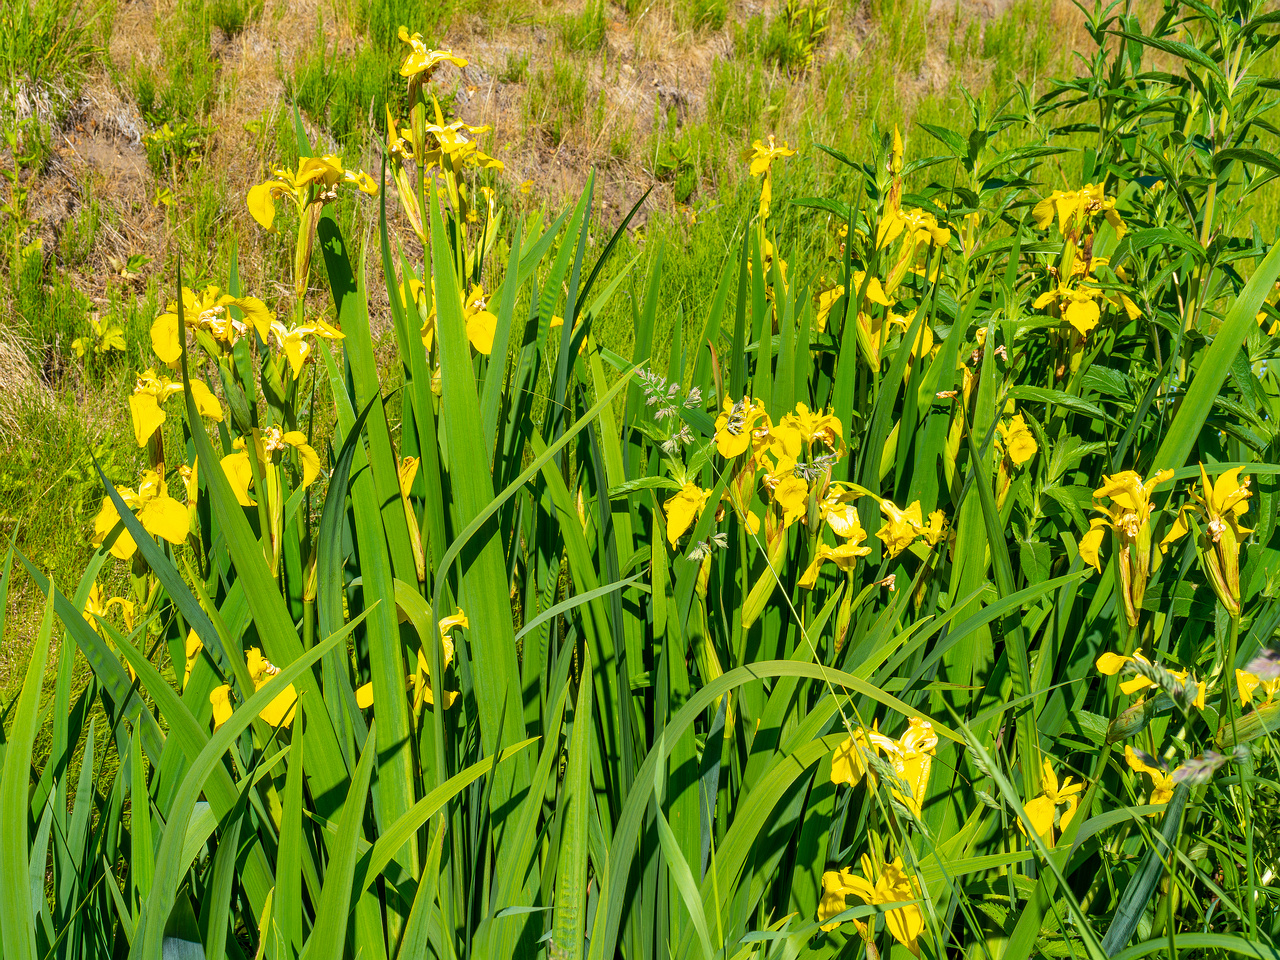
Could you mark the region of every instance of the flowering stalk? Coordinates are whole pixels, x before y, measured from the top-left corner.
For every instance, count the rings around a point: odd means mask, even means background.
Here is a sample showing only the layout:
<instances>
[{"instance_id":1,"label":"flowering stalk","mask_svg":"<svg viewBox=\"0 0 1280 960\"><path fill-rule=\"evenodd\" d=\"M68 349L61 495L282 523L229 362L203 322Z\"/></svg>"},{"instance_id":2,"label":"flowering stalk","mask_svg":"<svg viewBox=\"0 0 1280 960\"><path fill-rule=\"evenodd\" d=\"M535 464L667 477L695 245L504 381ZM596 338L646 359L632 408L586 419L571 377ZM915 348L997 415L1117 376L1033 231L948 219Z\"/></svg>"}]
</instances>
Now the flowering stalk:
<instances>
[{"instance_id":1,"label":"flowering stalk","mask_svg":"<svg viewBox=\"0 0 1280 960\"><path fill-rule=\"evenodd\" d=\"M1110 529L1116 539L1119 586L1129 630L1125 654L1132 650L1149 576L1159 561L1159 554L1153 555L1151 521L1153 506L1151 495L1154 488L1172 477L1173 470L1160 470L1144 481L1135 471L1126 471L1103 479L1103 485L1094 491L1094 509L1105 514L1105 518L1092 518L1089 531L1080 539L1079 548L1081 558L1101 572L1100 548L1106 531ZM1107 497L1112 502L1105 506L1098 498Z\"/></svg>"}]
</instances>

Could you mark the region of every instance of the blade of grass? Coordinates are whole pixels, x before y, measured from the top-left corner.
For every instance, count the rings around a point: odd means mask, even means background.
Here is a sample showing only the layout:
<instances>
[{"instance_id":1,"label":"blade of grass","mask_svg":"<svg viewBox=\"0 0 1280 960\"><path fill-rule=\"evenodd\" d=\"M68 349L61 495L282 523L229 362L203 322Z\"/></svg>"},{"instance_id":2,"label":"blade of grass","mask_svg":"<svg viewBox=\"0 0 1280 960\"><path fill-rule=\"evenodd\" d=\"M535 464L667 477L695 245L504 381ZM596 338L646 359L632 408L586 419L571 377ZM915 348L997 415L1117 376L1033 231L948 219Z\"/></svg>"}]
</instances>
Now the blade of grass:
<instances>
[{"instance_id":1,"label":"blade of grass","mask_svg":"<svg viewBox=\"0 0 1280 960\"><path fill-rule=\"evenodd\" d=\"M590 747L595 733L592 718L591 656L589 650L584 655L582 676L573 718L568 760L562 790L562 800L566 805L564 828L556 870L555 904L551 951L565 960L581 960L584 954L585 906L587 891L587 829L591 795Z\"/></svg>"},{"instance_id":2,"label":"blade of grass","mask_svg":"<svg viewBox=\"0 0 1280 960\"><path fill-rule=\"evenodd\" d=\"M1173 847L1181 828L1182 816L1189 794L1189 784L1179 783L1167 804L1160 832L1156 835L1164 846L1164 852L1154 845L1146 854L1139 869L1131 878L1117 907L1116 912L1102 942L1102 950L1108 956L1115 956L1130 940L1168 863L1167 854ZM1181 949L1186 950L1186 944L1179 938Z\"/></svg>"},{"instance_id":3,"label":"blade of grass","mask_svg":"<svg viewBox=\"0 0 1280 960\"><path fill-rule=\"evenodd\" d=\"M1256 328L1256 315L1280 274L1280 245L1274 245L1235 300L1213 340L1205 352L1194 377L1179 405L1173 421L1155 456L1150 471L1181 467L1194 450L1201 430L1249 330Z\"/></svg>"},{"instance_id":4,"label":"blade of grass","mask_svg":"<svg viewBox=\"0 0 1280 960\"><path fill-rule=\"evenodd\" d=\"M31 758L36 734L42 688L53 624L54 593L48 589L39 632L32 647L20 698L3 756L3 769L0 775L0 808L7 813L0 820L0 874L7 878L7 891L0 899L0 946L5 957L14 960L38 960L30 889L26 881L29 872L28 851L28 789L32 773Z\"/></svg>"}]
</instances>

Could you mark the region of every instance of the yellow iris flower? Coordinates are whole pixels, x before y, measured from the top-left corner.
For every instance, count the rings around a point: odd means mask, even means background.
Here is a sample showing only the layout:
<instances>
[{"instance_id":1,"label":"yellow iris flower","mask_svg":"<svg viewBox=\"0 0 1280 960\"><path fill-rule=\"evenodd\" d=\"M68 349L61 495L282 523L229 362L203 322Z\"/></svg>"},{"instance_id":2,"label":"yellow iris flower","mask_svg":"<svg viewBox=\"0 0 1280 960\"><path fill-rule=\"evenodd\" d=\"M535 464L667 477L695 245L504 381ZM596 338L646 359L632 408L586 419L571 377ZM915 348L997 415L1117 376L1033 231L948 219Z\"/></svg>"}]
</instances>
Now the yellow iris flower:
<instances>
[{"instance_id":1,"label":"yellow iris flower","mask_svg":"<svg viewBox=\"0 0 1280 960\"><path fill-rule=\"evenodd\" d=\"M1042 794L1026 803L1024 808L1027 816L1037 833L1049 848L1054 848L1057 835L1068 827L1077 809L1079 801L1077 796L1083 790L1083 783L1073 783L1069 775L1059 784L1049 759L1044 758L1041 780ZM1017 822L1019 830L1025 834L1026 830L1020 817Z\"/></svg>"},{"instance_id":2,"label":"yellow iris flower","mask_svg":"<svg viewBox=\"0 0 1280 960\"><path fill-rule=\"evenodd\" d=\"M1234 468L1221 473L1216 482L1210 480L1204 465L1200 463L1201 489L1193 492L1194 503L1182 509L1167 535L1159 543L1163 551L1168 544L1179 539L1189 531L1187 512L1197 513L1205 523L1200 545L1200 555L1211 585L1227 612L1234 617L1240 614L1240 590L1239 555L1241 543L1252 530L1241 525L1239 520L1248 510L1250 479L1240 479L1241 468Z\"/></svg>"},{"instance_id":3,"label":"yellow iris flower","mask_svg":"<svg viewBox=\"0 0 1280 960\"><path fill-rule=\"evenodd\" d=\"M927 322L922 322L910 350L911 358L916 359L927 355L932 351L934 344L934 333ZM884 319L884 323L891 329L897 327L902 336L906 336L915 320L917 314L913 311L910 315L901 315L890 311ZM909 375L909 371L905 371L904 376Z\"/></svg>"},{"instance_id":4,"label":"yellow iris flower","mask_svg":"<svg viewBox=\"0 0 1280 960\"><path fill-rule=\"evenodd\" d=\"M855 330L864 357L872 368L878 368L881 360L881 350L887 339L889 326L901 324L904 318L890 312L897 302L888 296L881 281L873 276L868 278L865 271L854 271L851 288L859 296ZM887 308L883 312L869 308L873 304ZM920 336L924 337L926 325L922 329ZM933 335L929 332L930 342ZM918 339L917 347L922 344Z\"/></svg>"},{"instance_id":5,"label":"yellow iris flower","mask_svg":"<svg viewBox=\"0 0 1280 960\"><path fill-rule=\"evenodd\" d=\"M1109 652L1102 654L1095 663L1097 670L1105 676L1112 676L1119 672L1127 663L1140 663L1152 666L1152 662L1144 656L1140 648L1131 656L1124 656ZM1119 684L1120 690L1128 695L1157 685L1151 680L1140 674L1135 675ZM1206 699L1206 683L1197 682L1197 694L1193 704L1202 711L1205 707ZM1168 670L1170 674L1180 682L1186 683L1190 675L1188 671Z\"/></svg>"},{"instance_id":6,"label":"yellow iris flower","mask_svg":"<svg viewBox=\"0 0 1280 960\"><path fill-rule=\"evenodd\" d=\"M876 246L883 247L904 234L910 246L932 243L942 246L947 244L951 237L951 230L944 225L939 225L934 215L920 209L903 210L899 209L889 209L882 220L877 231Z\"/></svg>"},{"instance_id":7,"label":"yellow iris flower","mask_svg":"<svg viewBox=\"0 0 1280 960\"><path fill-rule=\"evenodd\" d=\"M735 444L724 440L728 449L745 448L744 436L750 427L754 455L766 468L764 483L783 515L784 526L788 527L808 514L811 489L809 480L813 478L821 490L829 473L831 463L845 452L841 421L832 414L821 411L811 411L801 402L793 412L783 417L777 426L771 427L762 406L749 424L739 423L740 432L734 435ZM847 551L842 551L831 559L852 560ZM802 464L801 459L806 453L810 462ZM724 423L721 428L727 430L730 424ZM729 414L720 417L727 421Z\"/></svg>"},{"instance_id":8,"label":"yellow iris flower","mask_svg":"<svg viewBox=\"0 0 1280 960\"><path fill-rule=\"evenodd\" d=\"M847 502L840 494L826 498L820 506L823 519L836 536L847 539L855 538L860 541L866 538L856 509L851 502Z\"/></svg>"},{"instance_id":9,"label":"yellow iris flower","mask_svg":"<svg viewBox=\"0 0 1280 960\"><path fill-rule=\"evenodd\" d=\"M184 464L179 465L177 471L186 491L189 510L196 505L198 494L198 458L195 458L191 466Z\"/></svg>"},{"instance_id":10,"label":"yellow iris flower","mask_svg":"<svg viewBox=\"0 0 1280 960\"><path fill-rule=\"evenodd\" d=\"M814 321L816 327L819 332L825 332L831 310L845 293L844 285L837 285L831 288L821 292L817 295L815 308Z\"/></svg>"},{"instance_id":11,"label":"yellow iris flower","mask_svg":"<svg viewBox=\"0 0 1280 960\"><path fill-rule=\"evenodd\" d=\"M185 543L189 532L189 515L187 507L169 496L163 475L152 469L144 473L136 491L131 488L117 488L117 492L148 533L163 538L173 544ZM109 497L104 497L100 509L94 521L94 534L91 542L96 547L101 546L120 519L114 503ZM130 559L138 547L127 530L122 530L110 549L110 553L120 559Z\"/></svg>"},{"instance_id":12,"label":"yellow iris flower","mask_svg":"<svg viewBox=\"0 0 1280 960\"><path fill-rule=\"evenodd\" d=\"M185 689L200 653L204 649L194 629L189 629L185 642L185 662L182 689Z\"/></svg>"},{"instance_id":13,"label":"yellow iris flower","mask_svg":"<svg viewBox=\"0 0 1280 960\"><path fill-rule=\"evenodd\" d=\"M112 608L118 606L120 610L125 632L132 635L135 624L135 606L132 601L119 597L112 597L104 603L99 585L95 582L92 586L81 614L96 634L102 635L98 618L107 619ZM132 680L137 677L132 665L126 661L125 665ZM116 645L107 637L108 645L114 650Z\"/></svg>"},{"instance_id":14,"label":"yellow iris flower","mask_svg":"<svg viewBox=\"0 0 1280 960\"><path fill-rule=\"evenodd\" d=\"M906 903L919 898L913 878L907 872L900 856L885 864L877 871L870 857L864 853L860 861L863 876L859 876L849 869L825 872L822 879L823 892L818 909L818 918L824 931L832 930L839 924L826 922L846 910L846 897L853 894L868 905L905 904L885 911L885 921L890 934L916 957L920 956L919 938L925 929L923 912L918 904ZM874 939L874 918L867 921L853 920L860 934L869 945Z\"/></svg>"},{"instance_id":15,"label":"yellow iris flower","mask_svg":"<svg viewBox=\"0 0 1280 960\"><path fill-rule=\"evenodd\" d=\"M492 353L494 336L496 332L497 316L487 309L487 303L483 287L475 283L464 301L464 320L468 340L477 352L487 356Z\"/></svg>"},{"instance_id":16,"label":"yellow iris flower","mask_svg":"<svg viewBox=\"0 0 1280 960\"><path fill-rule=\"evenodd\" d=\"M763 176L759 212L759 218L762 223L768 218L771 205L771 168L774 160L794 156L796 152L784 141L782 145L778 146L773 135L769 135L767 146L759 140L754 141L751 150L747 152L746 157L750 164L750 176L755 177Z\"/></svg>"},{"instance_id":17,"label":"yellow iris flower","mask_svg":"<svg viewBox=\"0 0 1280 960\"><path fill-rule=\"evenodd\" d=\"M296 172L285 169L277 169L272 180L264 181L251 188L247 197L247 204L252 216L265 230L272 231L274 224L276 200L283 197L292 201L301 216L312 203L322 204L336 198L336 188L341 184L353 185L366 194L375 195L378 191L377 183L364 171L344 169L341 157L334 155L300 158Z\"/></svg>"},{"instance_id":18,"label":"yellow iris flower","mask_svg":"<svg viewBox=\"0 0 1280 960\"><path fill-rule=\"evenodd\" d=\"M422 321L420 327L420 337L424 348L429 355L434 343L436 324L436 315L433 279L428 287L415 277L408 278L407 288L404 282L399 283L399 293L402 305L408 310L410 303Z\"/></svg>"},{"instance_id":19,"label":"yellow iris flower","mask_svg":"<svg viewBox=\"0 0 1280 960\"><path fill-rule=\"evenodd\" d=\"M804 403L798 403L794 413L785 415L774 432L783 433L792 429L805 444L811 447L815 443L822 443L829 451L841 454L844 450L842 423L834 414L821 411L811 412Z\"/></svg>"},{"instance_id":20,"label":"yellow iris flower","mask_svg":"<svg viewBox=\"0 0 1280 960\"><path fill-rule=\"evenodd\" d=\"M1054 190L1050 196L1037 203L1033 209L1032 215L1040 229L1046 229L1056 220L1061 233L1074 239L1079 237L1083 229L1099 214L1113 227L1117 239L1122 239L1128 228L1115 208L1116 200L1105 196L1102 185L1088 184L1076 191Z\"/></svg>"},{"instance_id":21,"label":"yellow iris flower","mask_svg":"<svg viewBox=\"0 0 1280 960\"><path fill-rule=\"evenodd\" d=\"M934 547L944 540L947 527L947 522L945 514L942 510L935 510L929 515L927 524L920 531L922 538L930 547Z\"/></svg>"},{"instance_id":22,"label":"yellow iris flower","mask_svg":"<svg viewBox=\"0 0 1280 960\"><path fill-rule=\"evenodd\" d=\"M184 392L182 383L157 374L153 368L137 376L133 393L129 399L129 404L134 435L139 447L144 447L167 418L161 404L174 395ZM220 423L223 418L222 408L216 397L201 380L190 379L190 388L199 414Z\"/></svg>"},{"instance_id":23,"label":"yellow iris flower","mask_svg":"<svg viewBox=\"0 0 1280 960\"><path fill-rule=\"evenodd\" d=\"M251 214L258 223L269 232L274 230L275 200L286 196L296 207L300 222L295 244L294 273L294 294L300 299L306 294L315 230L323 204L336 199L338 184L351 184L366 194L376 194L379 186L367 173L344 169L341 158L333 155L300 158L296 172L277 168L274 179L257 184L248 191L247 204Z\"/></svg>"},{"instance_id":24,"label":"yellow iris flower","mask_svg":"<svg viewBox=\"0 0 1280 960\"><path fill-rule=\"evenodd\" d=\"M399 26L398 37L401 41L410 45L411 50L402 63L399 72L401 76L412 79L429 80L432 74L440 65L449 62L460 68L467 66L468 61L445 50L431 50L427 48L420 33L409 34L405 26Z\"/></svg>"},{"instance_id":25,"label":"yellow iris flower","mask_svg":"<svg viewBox=\"0 0 1280 960\"><path fill-rule=\"evenodd\" d=\"M914 716L898 741L880 733L874 724L870 732L858 729L833 752L831 778L833 783L856 786L865 775L873 788L875 784L875 775L867 760L867 755L882 754L893 768L897 777L908 790L905 794L899 785L891 785L891 795L919 817L938 740L929 721Z\"/></svg>"},{"instance_id":26,"label":"yellow iris flower","mask_svg":"<svg viewBox=\"0 0 1280 960\"><path fill-rule=\"evenodd\" d=\"M320 464L318 453L306 442L306 435L299 431L281 432L279 428L272 426L261 431L257 445L259 472L264 474L267 466L275 462L275 455L291 448L297 453L303 472L303 486L309 486L319 474ZM253 482L253 471L244 437L237 437L233 443L236 452L222 458L220 462L227 479L241 506L254 506L254 501L249 498L248 491Z\"/></svg>"},{"instance_id":27,"label":"yellow iris flower","mask_svg":"<svg viewBox=\"0 0 1280 960\"><path fill-rule=\"evenodd\" d=\"M812 561L798 582L798 586L807 589L814 589L821 565L826 561L830 561L847 574L851 574L860 558L868 555L871 551L869 547L860 546L866 535L859 527L859 531L833 548L824 543L820 543Z\"/></svg>"},{"instance_id":28,"label":"yellow iris flower","mask_svg":"<svg viewBox=\"0 0 1280 960\"><path fill-rule=\"evenodd\" d=\"M864 729L855 730L832 754L831 781L836 784L846 784L855 788L864 776L868 777L874 787L875 774L867 760L870 755L892 749L894 741L878 732L878 721L869 732Z\"/></svg>"},{"instance_id":29,"label":"yellow iris flower","mask_svg":"<svg viewBox=\"0 0 1280 960\"><path fill-rule=\"evenodd\" d=\"M98 617L105 617L108 609L102 599L102 591L98 584L94 581L88 594L82 614L95 633L99 633Z\"/></svg>"},{"instance_id":30,"label":"yellow iris flower","mask_svg":"<svg viewBox=\"0 0 1280 960\"><path fill-rule=\"evenodd\" d=\"M458 120L446 124L433 124L425 126L424 132L432 136L438 145L437 150L425 154L426 167L432 166L439 162L440 155L447 155L452 161L455 167L462 164L479 169L492 169L500 172L505 169L503 162L487 155L480 150L475 142L465 137L464 132L473 136L488 132L492 129L487 125L474 126Z\"/></svg>"},{"instance_id":31,"label":"yellow iris flower","mask_svg":"<svg viewBox=\"0 0 1280 960\"><path fill-rule=\"evenodd\" d=\"M488 307L488 302L482 285L474 284L462 300L463 318L468 341L477 352L487 356L492 353L494 337L496 333L497 317ZM420 329L420 336L425 349L429 354L434 344L437 328L437 313L435 305L434 281L429 288L420 281L411 277L408 284L407 297L404 283L399 286L401 301L407 306L411 299L423 319Z\"/></svg>"},{"instance_id":32,"label":"yellow iris flower","mask_svg":"<svg viewBox=\"0 0 1280 960\"><path fill-rule=\"evenodd\" d=\"M1074 261L1071 272L1074 279L1097 283L1096 277L1099 267L1109 266L1109 257L1078 258ZM1102 300L1117 308L1122 308L1130 320L1138 320L1142 315L1141 308L1126 294L1117 290L1103 290L1100 295ZM1117 266L1113 271L1117 279L1123 282L1127 282L1126 270L1121 266Z\"/></svg>"},{"instance_id":33,"label":"yellow iris flower","mask_svg":"<svg viewBox=\"0 0 1280 960\"><path fill-rule=\"evenodd\" d=\"M433 706L434 701L430 679L430 667L423 652L418 650L415 672L407 678L407 685L413 694L413 709L415 713L424 705ZM455 647L449 632L458 627L469 628L469 620L459 607L455 614L441 619L438 624L440 639L442 646L442 670L447 669L454 659ZM371 681L355 690L357 704L362 710L374 704L373 685ZM457 692L445 691L443 697L445 709L451 708L458 696Z\"/></svg>"},{"instance_id":34,"label":"yellow iris flower","mask_svg":"<svg viewBox=\"0 0 1280 960\"><path fill-rule=\"evenodd\" d=\"M896 260L889 272L887 285L890 291L895 291L908 270L923 276L928 268L928 259L933 244L944 248L951 240L951 231L944 225L939 225L935 216L920 209L901 210L896 204L889 204L886 209L877 231L876 243L877 249L885 247L901 237L903 244Z\"/></svg>"},{"instance_id":35,"label":"yellow iris flower","mask_svg":"<svg viewBox=\"0 0 1280 960\"><path fill-rule=\"evenodd\" d=\"M96 633L100 633L99 617L104 618L108 617L112 608L119 606L126 633L132 633L134 628L134 620L135 606L133 602L127 599L119 597L113 597L103 602L102 598L103 594L99 585L95 582L92 586L82 612L85 619Z\"/></svg>"},{"instance_id":36,"label":"yellow iris flower","mask_svg":"<svg viewBox=\"0 0 1280 960\"><path fill-rule=\"evenodd\" d=\"M271 727L290 726L296 713L297 691L291 683L257 715ZM265 658L257 647L250 647L246 653L246 665L256 691L262 688L279 672L278 668ZM213 707L214 729L220 728L231 716L234 710L230 697L230 687L224 683L210 693L210 701Z\"/></svg>"},{"instance_id":37,"label":"yellow iris flower","mask_svg":"<svg viewBox=\"0 0 1280 960\"><path fill-rule=\"evenodd\" d=\"M1171 799L1174 787L1174 781L1172 773L1157 765L1150 764L1131 746L1125 745L1125 759L1130 768L1137 772L1147 774L1152 780L1152 789L1148 803L1153 804L1161 804L1166 803Z\"/></svg>"},{"instance_id":38,"label":"yellow iris flower","mask_svg":"<svg viewBox=\"0 0 1280 960\"><path fill-rule=\"evenodd\" d=\"M1112 530L1119 544L1118 560L1121 579L1121 591L1129 624L1136 628L1152 566L1150 521L1153 509L1151 494L1154 488L1172 478L1173 470L1160 470L1145 481L1135 471L1125 471L1112 476L1104 476L1102 485L1094 491L1094 509L1105 514L1104 518L1094 518L1079 544L1080 557L1101 573L1100 547L1107 530ZM1112 502L1108 505L1101 504L1097 498L1107 498Z\"/></svg>"},{"instance_id":39,"label":"yellow iris flower","mask_svg":"<svg viewBox=\"0 0 1280 960\"><path fill-rule=\"evenodd\" d=\"M1104 297L1104 291L1100 288L1089 285L1059 281L1055 289L1040 295L1033 303L1033 308L1039 310L1051 305L1056 306L1062 319L1066 320L1082 337L1087 337L1097 325L1101 317L1101 310L1098 301Z\"/></svg>"},{"instance_id":40,"label":"yellow iris flower","mask_svg":"<svg viewBox=\"0 0 1280 960\"><path fill-rule=\"evenodd\" d=\"M781 430L774 426L761 404L761 413L750 433L753 458L770 473L775 481L786 475L800 457L802 452L802 439L796 430Z\"/></svg>"},{"instance_id":41,"label":"yellow iris flower","mask_svg":"<svg viewBox=\"0 0 1280 960\"><path fill-rule=\"evenodd\" d=\"M866 271L855 271L852 278L852 286L855 291L859 291L867 301L887 307L893 306L895 301L888 297L880 280L873 276L867 280Z\"/></svg>"},{"instance_id":42,"label":"yellow iris flower","mask_svg":"<svg viewBox=\"0 0 1280 960\"><path fill-rule=\"evenodd\" d=\"M1280 677L1269 679L1263 679L1246 670L1236 669L1235 675L1241 707L1252 704L1259 688L1262 692L1264 697L1262 705L1270 704L1280 690Z\"/></svg>"},{"instance_id":43,"label":"yellow iris flower","mask_svg":"<svg viewBox=\"0 0 1280 960\"><path fill-rule=\"evenodd\" d=\"M184 322L189 330L204 329L227 351L252 327L265 343L269 335L274 317L262 301L254 297L234 297L222 293L218 287L211 285L198 292L184 287L181 292ZM153 322L150 332L152 348L163 363L172 366L176 365L183 349L178 336L178 303L174 301L168 304L167 311ZM231 305L243 312L244 320L234 319L229 312Z\"/></svg>"},{"instance_id":44,"label":"yellow iris flower","mask_svg":"<svg viewBox=\"0 0 1280 960\"><path fill-rule=\"evenodd\" d=\"M1030 460L1038 452L1038 446L1034 436L1021 414L1015 414L1006 422L1000 422L997 427L1004 449L1010 461L1017 466L1021 466Z\"/></svg>"},{"instance_id":45,"label":"yellow iris flower","mask_svg":"<svg viewBox=\"0 0 1280 960\"><path fill-rule=\"evenodd\" d=\"M420 462L418 457L404 457L398 464L398 483L407 526L409 532L418 580L423 581L425 577L425 557L418 520L410 499L412 487Z\"/></svg>"},{"instance_id":46,"label":"yellow iris flower","mask_svg":"<svg viewBox=\"0 0 1280 960\"><path fill-rule=\"evenodd\" d=\"M318 317L289 329L279 322L272 322L271 332L280 348L285 354L295 379L300 375L302 369L313 349L313 345L307 338L320 338L333 341L343 339L345 334Z\"/></svg>"},{"instance_id":47,"label":"yellow iris flower","mask_svg":"<svg viewBox=\"0 0 1280 960\"><path fill-rule=\"evenodd\" d=\"M913 502L904 510L898 508L891 500L881 500L881 510L885 517L885 522L876 534L885 546L890 558L895 557L912 544L924 528L920 501Z\"/></svg>"},{"instance_id":48,"label":"yellow iris flower","mask_svg":"<svg viewBox=\"0 0 1280 960\"><path fill-rule=\"evenodd\" d=\"M714 423L716 431L714 436L718 453L726 459L731 459L745 452L753 442L753 431L762 420L767 422L768 418L763 405L759 400L752 400L745 396L739 401L734 401L727 397L723 400L723 410Z\"/></svg>"},{"instance_id":49,"label":"yellow iris flower","mask_svg":"<svg viewBox=\"0 0 1280 960\"><path fill-rule=\"evenodd\" d=\"M701 514L711 494L710 490L703 490L693 483L686 483L680 491L666 501L664 505L667 516L667 535L670 545L674 548L679 539L696 521Z\"/></svg>"},{"instance_id":50,"label":"yellow iris flower","mask_svg":"<svg viewBox=\"0 0 1280 960\"><path fill-rule=\"evenodd\" d=\"M421 242L426 243L427 239L423 226L422 216L415 187L407 172L406 163L417 160L411 130L402 127L392 114L389 103L386 108L387 150L388 163L397 191L397 199L411 226Z\"/></svg>"},{"instance_id":51,"label":"yellow iris flower","mask_svg":"<svg viewBox=\"0 0 1280 960\"><path fill-rule=\"evenodd\" d=\"M794 464L784 460L780 465L778 472L766 476L765 482L771 489L773 502L778 505L783 514L784 526L788 527L807 514L810 489L808 483L803 479L794 475L791 471Z\"/></svg>"}]
</instances>

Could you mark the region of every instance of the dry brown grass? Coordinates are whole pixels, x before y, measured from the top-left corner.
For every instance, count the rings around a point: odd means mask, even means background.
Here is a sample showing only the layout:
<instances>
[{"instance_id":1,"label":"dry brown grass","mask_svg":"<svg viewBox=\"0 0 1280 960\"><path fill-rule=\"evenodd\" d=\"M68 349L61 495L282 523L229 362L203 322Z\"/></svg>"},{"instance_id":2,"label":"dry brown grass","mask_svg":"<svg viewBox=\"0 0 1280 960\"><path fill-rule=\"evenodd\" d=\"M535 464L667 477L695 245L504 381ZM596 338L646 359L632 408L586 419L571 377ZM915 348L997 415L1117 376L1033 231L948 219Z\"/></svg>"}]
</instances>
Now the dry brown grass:
<instances>
[{"instance_id":1,"label":"dry brown grass","mask_svg":"<svg viewBox=\"0 0 1280 960\"><path fill-rule=\"evenodd\" d=\"M53 398L50 390L29 358L29 348L10 327L0 326L0 443L8 443L18 439L18 432L25 413L32 407L48 407Z\"/></svg>"}]
</instances>

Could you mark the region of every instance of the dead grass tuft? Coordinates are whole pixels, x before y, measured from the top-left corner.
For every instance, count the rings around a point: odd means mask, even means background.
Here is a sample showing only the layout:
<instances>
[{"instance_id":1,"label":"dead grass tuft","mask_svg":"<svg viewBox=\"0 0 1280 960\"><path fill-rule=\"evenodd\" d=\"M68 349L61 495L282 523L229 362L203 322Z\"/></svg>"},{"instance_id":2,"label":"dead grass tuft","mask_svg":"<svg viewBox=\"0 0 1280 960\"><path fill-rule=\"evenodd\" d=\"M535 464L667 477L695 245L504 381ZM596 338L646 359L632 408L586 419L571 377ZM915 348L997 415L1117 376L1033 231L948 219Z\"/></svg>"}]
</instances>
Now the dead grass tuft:
<instances>
[{"instance_id":1,"label":"dead grass tuft","mask_svg":"<svg viewBox=\"0 0 1280 960\"><path fill-rule=\"evenodd\" d=\"M48 407L53 401L52 393L29 358L29 345L23 342L12 329L0 325L0 439L8 440L17 436L18 429L26 413L33 407Z\"/></svg>"}]
</instances>

